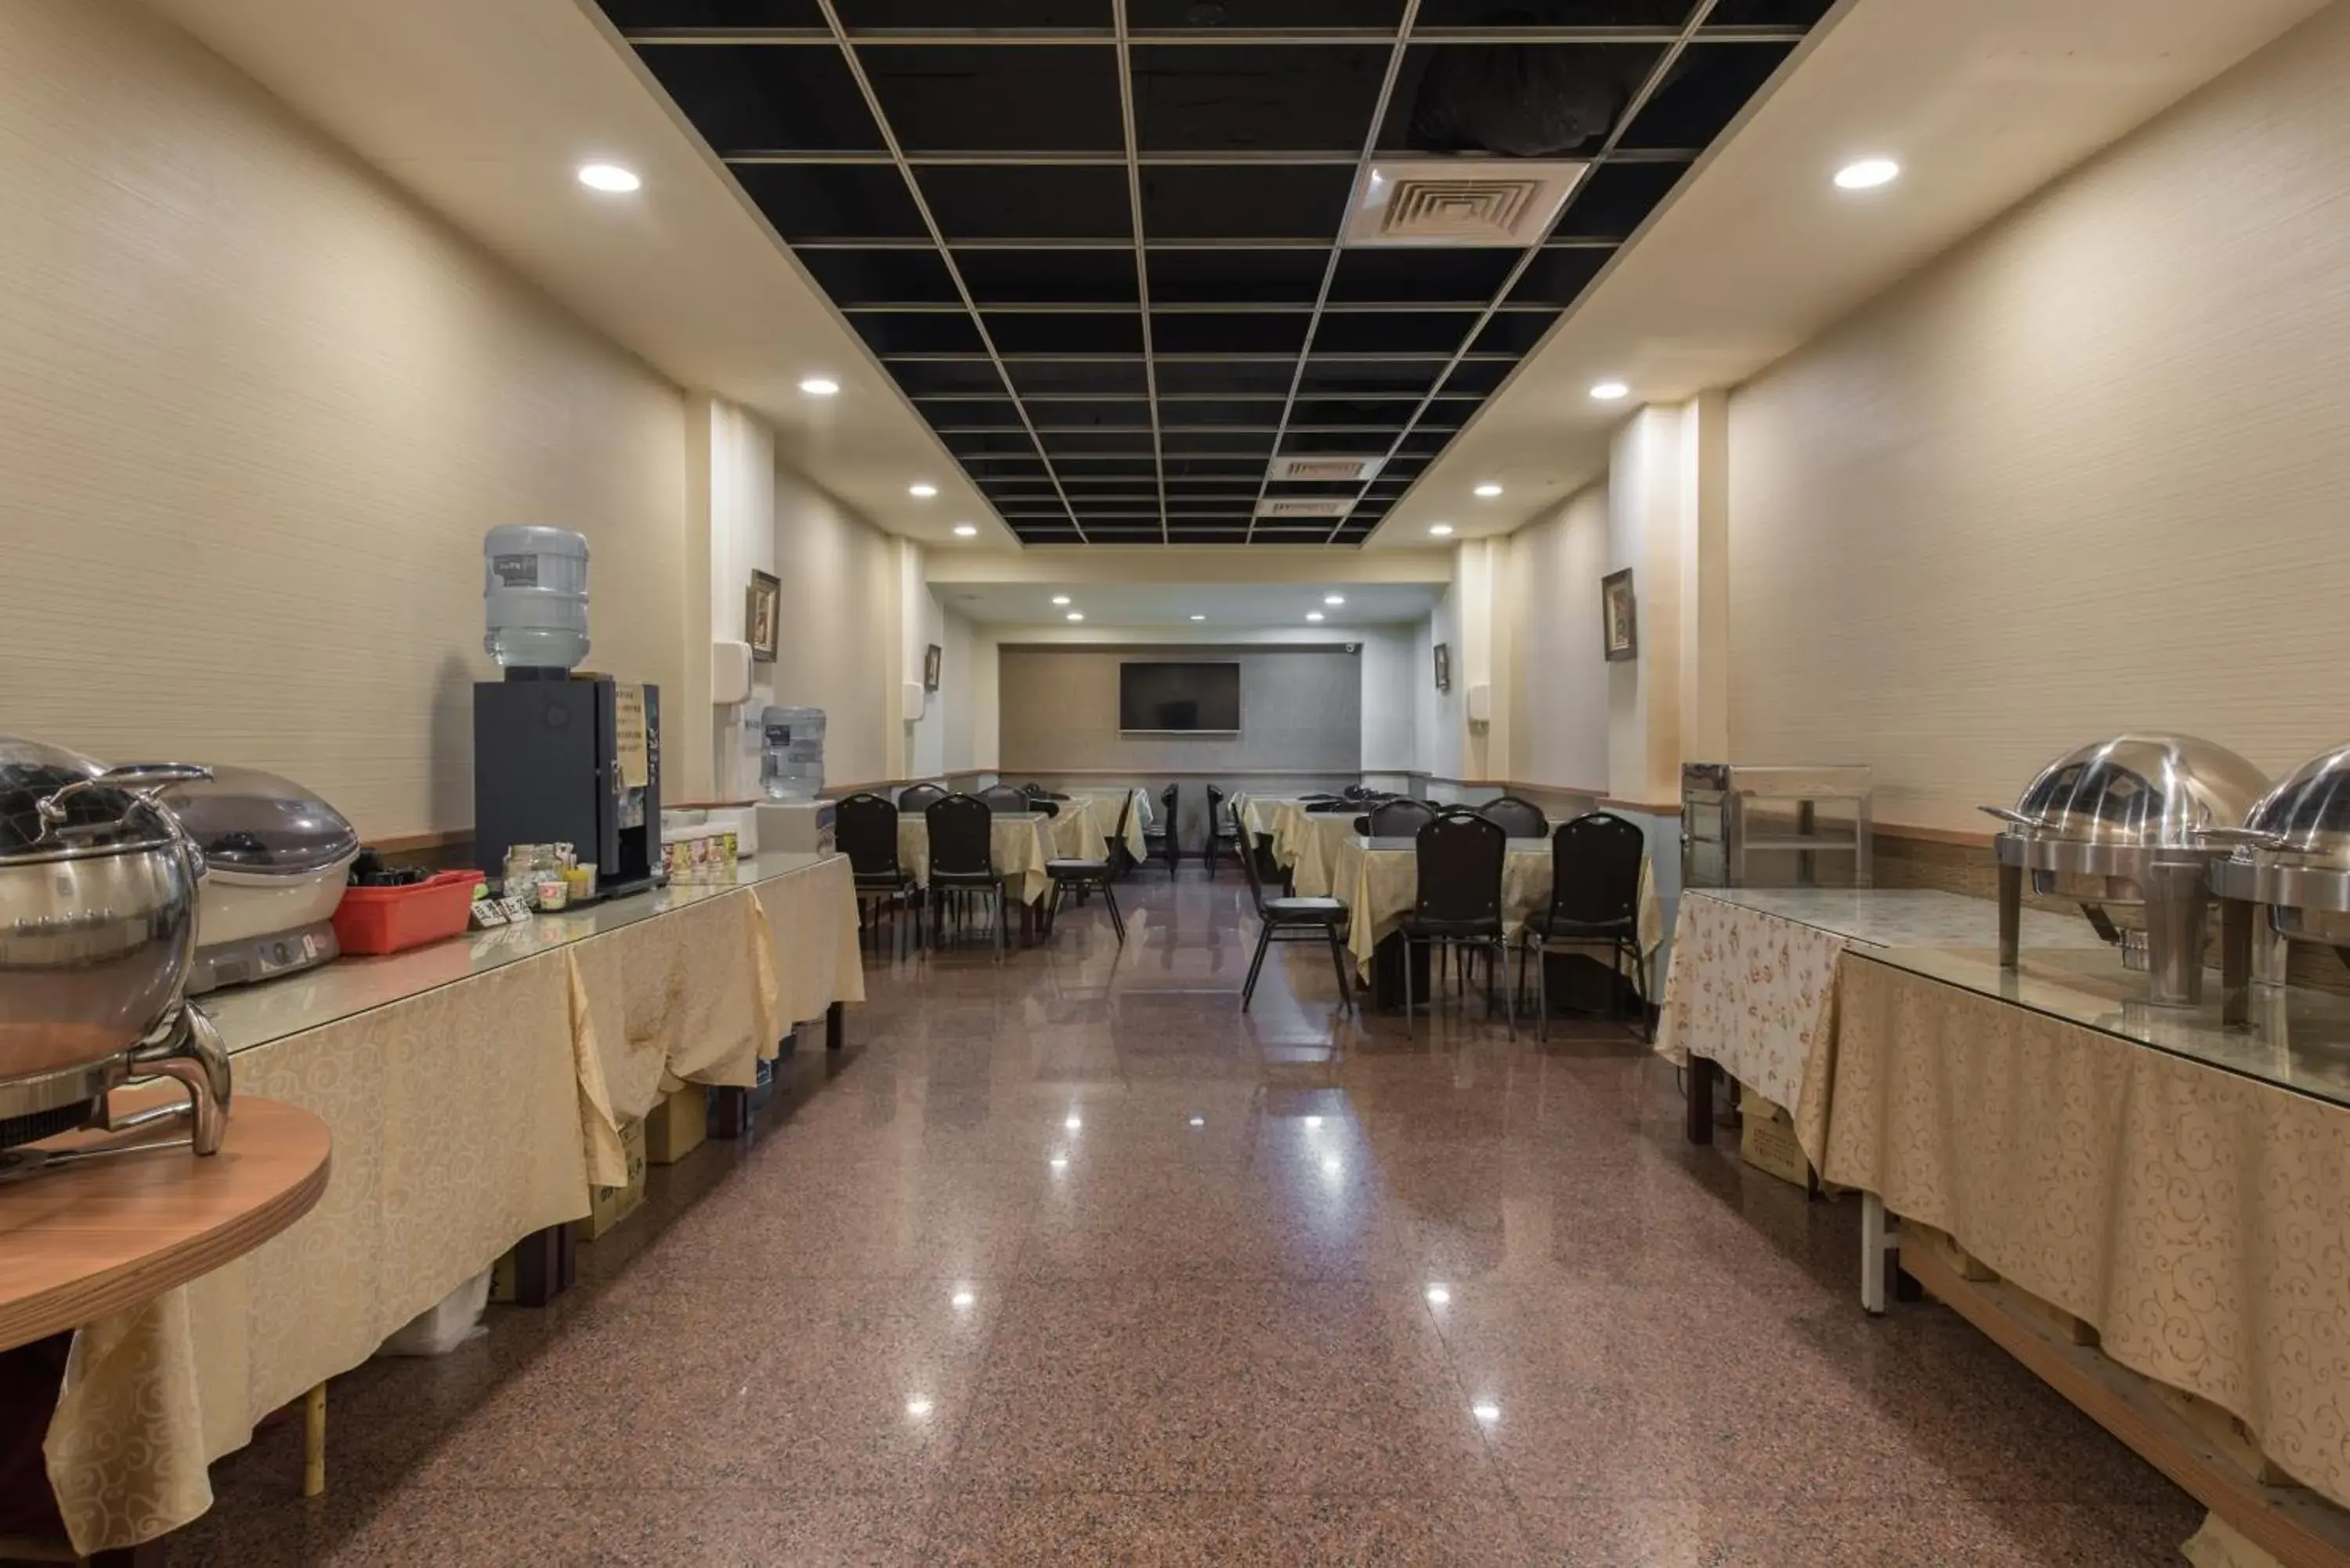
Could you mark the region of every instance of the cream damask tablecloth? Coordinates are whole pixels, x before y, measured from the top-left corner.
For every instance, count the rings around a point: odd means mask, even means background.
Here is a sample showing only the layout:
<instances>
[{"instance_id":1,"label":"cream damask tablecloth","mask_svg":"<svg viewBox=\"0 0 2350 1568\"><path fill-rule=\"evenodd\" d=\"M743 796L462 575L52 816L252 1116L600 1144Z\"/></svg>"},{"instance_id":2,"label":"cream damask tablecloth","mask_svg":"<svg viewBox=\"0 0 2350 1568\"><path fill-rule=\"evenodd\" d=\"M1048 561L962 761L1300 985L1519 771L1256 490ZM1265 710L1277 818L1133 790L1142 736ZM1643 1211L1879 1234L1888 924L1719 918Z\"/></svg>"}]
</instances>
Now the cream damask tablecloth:
<instances>
[{"instance_id":1,"label":"cream damask tablecloth","mask_svg":"<svg viewBox=\"0 0 2350 1568\"><path fill-rule=\"evenodd\" d=\"M1107 837L1097 816L1097 807L1091 799L1074 797L1059 804L1058 814L1047 820L1046 832L1053 857L1094 860L1106 859L1108 848Z\"/></svg>"},{"instance_id":2,"label":"cream damask tablecloth","mask_svg":"<svg viewBox=\"0 0 2350 1568\"><path fill-rule=\"evenodd\" d=\"M1139 864L1148 859L1146 830L1152 819L1151 804L1148 791L1138 786L1129 790L1089 791L1071 791L1073 799L1092 803L1095 823L1107 846L1108 836L1117 830L1121 812L1126 815L1126 827L1122 841L1132 859Z\"/></svg>"},{"instance_id":3,"label":"cream damask tablecloth","mask_svg":"<svg viewBox=\"0 0 2350 1568\"><path fill-rule=\"evenodd\" d=\"M477 937L473 961L496 966L234 1053L237 1091L283 1100L321 1116L334 1139L329 1185L314 1211L253 1253L144 1305L81 1329L44 1447L49 1477L75 1548L84 1552L135 1545L189 1521L211 1505L207 1463L245 1443L260 1417L369 1357L386 1336L484 1270L525 1234L584 1215L589 1180L620 1180L618 1119L647 1111L667 1082L747 1083L789 1024L864 995L851 878L845 857L833 857L748 888L693 891L680 907L584 940L563 941L551 919L508 934L510 944L559 942L513 959ZM416 954L421 971L445 970L447 953Z\"/></svg>"},{"instance_id":4,"label":"cream damask tablecloth","mask_svg":"<svg viewBox=\"0 0 2350 1568\"><path fill-rule=\"evenodd\" d=\"M1831 1029L1838 961L1847 947L1927 947L1975 942L1996 931L1996 907L1985 899L1923 889L1742 888L1682 890L1655 1050L1677 1066L1686 1066L1692 1050L1717 1064L1742 1085L1791 1110L1798 1104L1814 1044ZM2096 942L2085 921L2026 909L2022 936L2029 946L2077 948Z\"/></svg>"},{"instance_id":5,"label":"cream damask tablecloth","mask_svg":"<svg viewBox=\"0 0 2350 1568\"><path fill-rule=\"evenodd\" d=\"M1817 1036L1796 1130L1826 1180L1877 1194L1893 1213L1943 1230L2004 1279L2097 1327L2104 1355L2152 1378L2200 1396L2240 1417L2274 1462L2334 1503L2350 1507L2350 1109L1854 953L1838 974L1834 1030Z\"/></svg>"},{"instance_id":6,"label":"cream damask tablecloth","mask_svg":"<svg viewBox=\"0 0 2350 1568\"><path fill-rule=\"evenodd\" d=\"M1054 854L1048 819L1040 815L996 815L991 823L991 847L993 866L1020 903L1035 903L1051 888L1045 864ZM920 815L901 814L899 820L899 864L922 883L928 883L930 860L927 821Z\"/></svg>"},{"instance_id":7,"label":"cream damask tablecloth","mask_svg":"<svg viewBox=\"0 0 2350 1568\"><path fill-rule=\"evenodd\" d=\"M1339 841L1332 860L1333 894L1349 906L1348 946L1363 975L1369 976L1378 944L1395 932L1418 898L1416 851L1404 847L1368 847L1361 836L1350 833ZM1530 911L1547 907L1551 891L1553 850L1549 843L1513 842L1504 857L1503 893L1504 928L1513 941ZM1652 964L1662 938L1662 924L1650 865L1642 858L1638 910L1638 933L1644 957Z\"/></svg>"}]
</instances>

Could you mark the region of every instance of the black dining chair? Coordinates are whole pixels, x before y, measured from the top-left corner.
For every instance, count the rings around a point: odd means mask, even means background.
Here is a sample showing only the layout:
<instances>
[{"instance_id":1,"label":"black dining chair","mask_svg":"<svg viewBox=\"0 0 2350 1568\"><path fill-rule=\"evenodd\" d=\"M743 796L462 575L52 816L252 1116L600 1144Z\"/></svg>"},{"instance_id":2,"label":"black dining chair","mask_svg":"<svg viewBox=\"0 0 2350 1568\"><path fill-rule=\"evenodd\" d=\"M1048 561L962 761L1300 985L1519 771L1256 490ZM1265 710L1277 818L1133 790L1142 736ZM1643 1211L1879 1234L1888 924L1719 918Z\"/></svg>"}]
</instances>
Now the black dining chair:
<instances>
[{"instance_id":1,"label":"black dining chair","mask_svg":"<svg viewBox=\"0 0 2350 1568\"><path fill-rule=\"evenodd\" d=\"M1097 890L1102 894L1120 946L1126 941L1126 930L1112 885L1117 874L1117 859L1114 847L1100 859L1069 857L1048 859L1045 867L1053 883L1053 892L1045 909L1045 929L1049 934L1065 897L1074 888L1081 899L1088 892ZM1118 817L1117 830L1108 842L1112 846L1123 843L1133 805L1130 793Z\"/></svg>"},{"instance_id":2,"label":"black dining chair","mask_svg":"<svg viewBox=\"0 0 2350 1568\"><path fill-rule=\"evenodd\" d=\"M1163 856L1170 875L1175 872L1180 859L1179 804L1179 785L1170 782L1159 797L1160 810L1154 825L1145 826L1146 851L1155 850Z\"/></svg>"},{"instance_id":3,"label":"black dining chair","mask_svg":"<svg viewBox=\"0 0 2350 1568\"><path fill-rule=\"evenodd\" d=\"M1372 837L1407 837L1416 836L1424 826L1439 817L1438 809L1426 802L1409 798L1400 798L1384 802L1371 808L1364 819L1367 824L1364 831Z\"/></svg>"},{"instance_id":4,"label":"black dining chair","mask_svg":"<svg viewBox=\"0 0 2350 1568\"><path fill-rule=\"evenodd\" d=\"M1430 990L1440 992L1443 969L1437 960L1444 950L1486 954L1486 1016L1492 1012L1496 973L1506 969L1506 939L1503 922L1502 887L1508 836L1501 826L1469 809L1451 808L1420 827L1415 836L1417 888L1414 908L1399 924L1404 941L1404 987L1408 1030L1413 1023L1412 948L1416 943L1431 946ZM1509 998L1507 1011L1511 1038L1514 1039L1514 997Z\"/></svg>"},{"instance_id":5,"label":"black dining chair","mask_svg":"<svg viewBox=\"0 0 2350 1568\"><path fill-rule=\"evenodd\" d=\"M988 805L991 812L1013 815L1035 814L1043 809L1038 803L1020 789L1000 784L981 791L977 797Z\"/></svg>"},{"instance_id":6,"label":"black dining chair","mask_svg":"<svg viewBox=\"0 0 2350 1568\"><path fill-rule=\"evenodd\" d=\"M1479 814L1502 826L1510 838L1534 839L1546 837L1551 830L1548 818L1541 807L1522 798L1504 794L1476 808Z\"/></svg>"},{"instance_id":7,"label":"black dining chair","mask_svg":"<svg viewBox=\"0 0 2350 1568\"><path fill-rule=\"evenodd\" d=\"M896 802L900 813L919 813L926 810L929 805L938 800L945 798L949 792L938 784L920 783L907 787L899 792Z\"/></svg>"},{"instance_id":8,"label":"black dining chair","mask_svg":"<svg viewBox=\"0 0 2350 1568\"><path fill-rule=\"evenodd\" d=\"M870 931L879 953L880 916L885 909L889 913L892 932L903 951L902 929L895 918L901 908L913 910L914 938L920 940L920 903L918 883L900 865L899 848L899 809L886 798L866 791L840 798L835 808L835 839L837 846L849 858L861 931Z\"/></svg>"},{"instance_id":9,"label":"black dining chair","mask_svg":"<svg viewBox=\"0 0 2350 1568\"><path fill-rule=\"evenodd\" d=\"M1243 992L1243 1012L1248 1011L1270 946L1276 941L1327 941L1344 1009L1351 1014L1356 1006L1347 970L1349 957L1344 942L1350 912L1345 902L1334 898L1268 897L1253 857L1244 854L1239 857L1260 923L1260 933Z\"/></svg>"},{"instance_id":10,"label":"black dining chair","mask_svg":"<svg viewBox=\"0 0 2350 1568\"><path fill-rule=\"evenodd\" d=\"M1242 853L1243 834L1236 816L1225 809L1226 794L1218 786L1211 783L1206 787L1209 820L1204 853L1210 877L1214 877L1219 849L1230 848L1236 857Z\"/></svg>"},{"instance_id":11,"label":"black dining chair","mask_svg":"<svg viewBox=\"0 0 2350 1568\"><path fill-rule=\"evenodd\" d=\"M931 804L924 811L930 843L929 887L934 903L933 929L942 936L944 930L943 906L951 900L959 914L966 913L973 898L991 904L999 963L1006 948L1006 918L1010 909L1005 889L993 862L993 812L985 799L959 792Z\"/></svg>"},{"instance_id":12,"label":"black dining chair","mask_svg":"<svg viewBox=\"0 0 2350 1568\"><path fill-rule=\"evenodd\" d=\"M1645 838L1638 826L1613 814L1593 813L1562 824L1552 840L1552 893L1547 908L1529 914L1520 949L1518 988L1523 990L1530 957L1537 971L1537 1037L1545 1039L1549 1011L1546 960L1553 952L1581 945L1607 945L1610 954L1610 971L1620 989L1623 959L1628 952L1640 1001L1637 1030L1644 1040L1651 1039L1646 954L1641 950L1638 926L1640 875L1646 851Z\"/></svg>"}]
</instances>

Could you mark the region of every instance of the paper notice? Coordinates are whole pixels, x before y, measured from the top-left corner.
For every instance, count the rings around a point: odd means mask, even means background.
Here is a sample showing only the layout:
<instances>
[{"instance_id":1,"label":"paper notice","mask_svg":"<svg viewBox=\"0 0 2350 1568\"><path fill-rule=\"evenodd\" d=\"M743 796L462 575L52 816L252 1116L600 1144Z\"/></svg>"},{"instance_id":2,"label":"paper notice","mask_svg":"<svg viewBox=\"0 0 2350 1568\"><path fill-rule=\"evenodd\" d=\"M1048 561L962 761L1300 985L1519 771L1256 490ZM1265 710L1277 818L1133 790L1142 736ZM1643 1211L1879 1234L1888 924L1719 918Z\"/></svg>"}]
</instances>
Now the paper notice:
<instances>
[{"instance_id":1,"label":"paper notice","mask_svg":"<svg viewBox=\"0 0 2350 1568\"><path fill-rule=\"evenodd\" d=\"M649 784L649 772L644 692L642 685L615 682L615 749L623 788L641 790Z\"/></svg>"}]
</instances>

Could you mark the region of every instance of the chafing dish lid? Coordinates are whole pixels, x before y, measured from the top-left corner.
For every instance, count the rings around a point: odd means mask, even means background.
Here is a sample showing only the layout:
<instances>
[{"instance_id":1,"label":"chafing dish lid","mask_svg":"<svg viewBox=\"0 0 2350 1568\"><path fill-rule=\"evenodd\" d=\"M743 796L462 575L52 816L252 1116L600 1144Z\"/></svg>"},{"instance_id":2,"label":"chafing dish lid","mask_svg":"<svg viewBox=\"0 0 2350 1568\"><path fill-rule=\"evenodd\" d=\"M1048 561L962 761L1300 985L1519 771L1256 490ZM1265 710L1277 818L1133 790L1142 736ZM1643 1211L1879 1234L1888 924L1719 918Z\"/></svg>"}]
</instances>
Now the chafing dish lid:
<instances>
[{"instance_id":1,"label":"chafing dish lid","mask_svg":"<svg viewBox=\"0 0 2350 1568\"><path fill-rule=\"evenodd\" d=\"M2245 759L2212 742L2187 735L2132 732L2084 745L2048 764L2023 792L2011 818L2030 836L2126 846L2197 847L2204 829L2236 827L2269 786L2264 775Z\"/></svg>"},{"instance_id":2,"label":"chafing dish lid","mask_svg":"<svg viewBox=\"0 0 2350 1568\"><path fill-rule=\"evenodd\" d=\"M168 827L126 792L109 789L87 789L64 801L61 836L52 836L38 813L38 804L69 784L91 778L104 771L100 764L87 756L30 739L0 734L0 859L19 856L47 858L68 846L79 850L153 846L171 842Z\"/></svg>"},{"instance_id":3,"label":"chafing dish lid","mask_svg":"<svg viewBox=\"0 0 2350 1568\"><path fill-rule=\"evenodd\" d=\"M2256 839L2237 850L2238 858L2270 859L2302 865L2333 865L2350 870L2350 742L2345 742L2301 764L2262 796L2248 812L2243 826Z\"/></svg>"},{"instance_id":4,"label":"chafing dish lid","mask_svg":"<svg viewBox=\"0 0 2350 1568\"><path fill-rule=\"evenodd\" d=\"M297 783L257 770L221 766L211 780L175 787L169 802L211 868L264 876L293 876L311 874L356 856L360 843L355 829L332 805Z\"/></svg>"}]
</instances>

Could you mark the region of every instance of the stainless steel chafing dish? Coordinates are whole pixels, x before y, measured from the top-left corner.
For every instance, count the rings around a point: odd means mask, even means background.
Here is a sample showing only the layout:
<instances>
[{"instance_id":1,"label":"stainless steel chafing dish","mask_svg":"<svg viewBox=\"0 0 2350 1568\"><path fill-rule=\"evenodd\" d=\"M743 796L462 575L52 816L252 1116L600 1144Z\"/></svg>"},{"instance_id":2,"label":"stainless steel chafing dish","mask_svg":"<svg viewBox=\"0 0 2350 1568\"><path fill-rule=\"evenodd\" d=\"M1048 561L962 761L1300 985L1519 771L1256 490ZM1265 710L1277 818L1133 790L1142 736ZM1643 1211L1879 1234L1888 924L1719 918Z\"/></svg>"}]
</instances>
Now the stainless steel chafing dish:
<instances>
[{"instance_id":1,"label":"stainless steel chafing dish","mask_svg":"<svg viewBox=\"0 0 2350 1568\"><path fill-rule=\"evenodd\" d=\"M2248 1013L2244 989L2248 983L2282 986L2290 941L2302 940L2333 946L2350 961L2350 742L2303 763L2262 796L2247 813L2240 832L2225 836L2236 846L2211 867L2212 889L2223 899L2221 948L2229 1023L2243 1022Z\"/></svg>"},{"instance_id":2,"label":"stainless steel chafing dish","mask_svg":"<svg viewBox=\"0 0 2350 1568\"><path fill-rule=\"evenodd\" d=\"M2023 877L2029 872L2035 894L2074 899L2100 937L2121 947L2126 961L2149 972L2149 1001L2189 1006L2200 1001L2210 865L2230 853L2228 837L2267 789L2267 778L2248 761L2213 743L2188 735L2126 733L2077 748L2043 769L2012 808L1983 807L2011 826L1998 836L2001 962L2016 966ZM2143 909L2144 930L2126 932L2111 917L2114 909Z\"/></svg>"}]
</instances>

